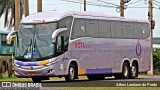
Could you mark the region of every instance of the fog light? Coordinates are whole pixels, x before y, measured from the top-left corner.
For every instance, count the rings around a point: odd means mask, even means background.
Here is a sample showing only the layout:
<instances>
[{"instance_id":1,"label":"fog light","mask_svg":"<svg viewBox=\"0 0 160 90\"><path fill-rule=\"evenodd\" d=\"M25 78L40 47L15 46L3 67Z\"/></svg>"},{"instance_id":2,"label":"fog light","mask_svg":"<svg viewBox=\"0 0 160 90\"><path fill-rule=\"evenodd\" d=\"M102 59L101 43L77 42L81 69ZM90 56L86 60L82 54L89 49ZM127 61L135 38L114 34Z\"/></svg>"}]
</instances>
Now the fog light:
<instances>
[{"instance_id":1,"label":"fog light","mask_svg":"<svg viewBox=\"0 0 160 90\"><path fill-rule=\"evenodd\" d=\"M48 70L48 74L52 73L53 71L53 69L49 69L51 70Z\"/></svg>"}]
</instances>

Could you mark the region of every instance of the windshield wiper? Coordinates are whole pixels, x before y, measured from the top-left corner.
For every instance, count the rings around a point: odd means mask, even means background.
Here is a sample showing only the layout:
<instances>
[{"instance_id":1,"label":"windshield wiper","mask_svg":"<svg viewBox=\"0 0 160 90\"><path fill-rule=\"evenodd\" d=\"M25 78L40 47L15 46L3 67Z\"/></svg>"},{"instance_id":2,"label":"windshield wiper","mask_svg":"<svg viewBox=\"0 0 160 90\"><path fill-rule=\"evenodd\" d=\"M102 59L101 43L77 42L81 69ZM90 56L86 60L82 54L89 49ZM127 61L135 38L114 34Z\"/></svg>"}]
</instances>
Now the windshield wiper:
<instances>
[{"instance_id":1,"label":"windshield wiper","mask_svg":"<svg viewBox=\"0 0 160 90\"><path fill-rule=\"evenodd\" d=\"M25 58L23 57L27 54L29 47L31 52L31 48L30 48L32 44L32 40L31 38L30 43L28 47L28 49L27 47L24 53L22 58Z\"/></svg>"}]
</instances>

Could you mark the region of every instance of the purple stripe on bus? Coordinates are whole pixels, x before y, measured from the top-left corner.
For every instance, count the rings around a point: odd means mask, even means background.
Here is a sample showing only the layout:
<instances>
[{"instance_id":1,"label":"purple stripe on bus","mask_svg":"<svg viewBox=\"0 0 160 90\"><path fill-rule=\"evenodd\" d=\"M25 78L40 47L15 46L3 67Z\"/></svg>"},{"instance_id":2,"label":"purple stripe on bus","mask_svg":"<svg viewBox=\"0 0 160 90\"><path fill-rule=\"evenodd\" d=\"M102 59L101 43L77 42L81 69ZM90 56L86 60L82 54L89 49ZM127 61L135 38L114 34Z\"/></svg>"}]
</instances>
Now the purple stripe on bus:
<instances>
[{"instance_id":1,"label":"purple stripe on bus","mask_svg":"<svg viewBox=\"0 0 160 90\"><path fill-rule=\"evenodd\" d=\"M88 69L86 70L86 74L101 74L112 73L112 68L108 68L106 69Z\"/></svg>"},{"instance_id":2,"label":"purple stripe on bus","mask_svg":"<svg viewBox=\"0 0 160 90\"><path fill-rule=\"evenodd\" d=\"M16 61L15 64L17 64L21 66L39 66L38 62L24 62Z\"/></svg>"}]
</instances>

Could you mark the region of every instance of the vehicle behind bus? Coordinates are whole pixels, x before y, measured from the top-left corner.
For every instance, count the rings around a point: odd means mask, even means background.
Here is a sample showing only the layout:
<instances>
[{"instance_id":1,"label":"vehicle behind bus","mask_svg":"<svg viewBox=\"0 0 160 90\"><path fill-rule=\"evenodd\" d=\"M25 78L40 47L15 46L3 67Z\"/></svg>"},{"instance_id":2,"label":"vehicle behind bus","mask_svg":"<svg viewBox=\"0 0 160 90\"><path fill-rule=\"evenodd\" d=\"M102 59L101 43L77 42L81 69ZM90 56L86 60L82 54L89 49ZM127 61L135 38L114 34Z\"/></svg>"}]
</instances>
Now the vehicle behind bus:
<instances>
[{"instance_id":1,"label":"vehicle behind bus","mask_svg":"<svg viewBox=\"0 0 160 90\"><path fill-rule=\"evenodd\" d=\"M8 71L8 77L11 77L12 71L12 55L13 43L9 45L8 43L7 45L6 39L7 35L11 32L7 31L0 31L0 75L7 71Z\"/></svg>"}]
</instances>

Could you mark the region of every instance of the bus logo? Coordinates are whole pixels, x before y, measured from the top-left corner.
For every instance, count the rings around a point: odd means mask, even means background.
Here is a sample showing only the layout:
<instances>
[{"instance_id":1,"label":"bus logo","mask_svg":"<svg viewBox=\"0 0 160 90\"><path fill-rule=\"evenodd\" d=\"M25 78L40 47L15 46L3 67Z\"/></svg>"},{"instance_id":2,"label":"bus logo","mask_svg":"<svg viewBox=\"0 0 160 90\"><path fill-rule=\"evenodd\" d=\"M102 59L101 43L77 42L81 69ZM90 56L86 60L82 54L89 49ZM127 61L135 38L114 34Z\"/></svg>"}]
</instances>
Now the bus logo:
<instances>
[{"instance_id":1,"label":"bus logo","mask_svg":"<svg viewBox=\"0 0 160 90\"><path fill-rule=\"evenodd\" d=\"M75 48L85 48L85 43L80 41L81 42L76 42L75 44Z\"/></svg>"},{"instance_id":2,"label":"bus logo","mask_svg":"<svg viewBox=\"0 0 160 90\"><path fill-rule=\"evenodd\" d=\"M142 48L140 43L138 42L136 46L136 52L137 56L140 56L142 51Z\"/></svg>"}]
</instances>

